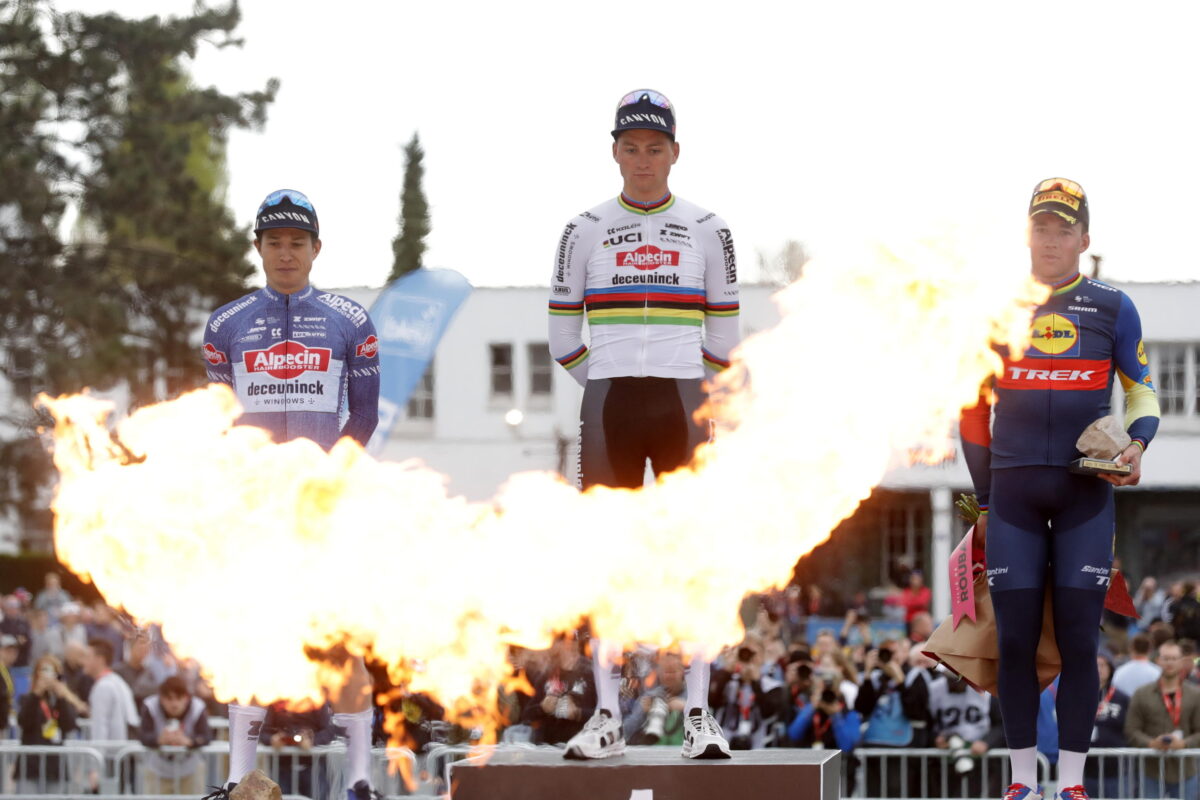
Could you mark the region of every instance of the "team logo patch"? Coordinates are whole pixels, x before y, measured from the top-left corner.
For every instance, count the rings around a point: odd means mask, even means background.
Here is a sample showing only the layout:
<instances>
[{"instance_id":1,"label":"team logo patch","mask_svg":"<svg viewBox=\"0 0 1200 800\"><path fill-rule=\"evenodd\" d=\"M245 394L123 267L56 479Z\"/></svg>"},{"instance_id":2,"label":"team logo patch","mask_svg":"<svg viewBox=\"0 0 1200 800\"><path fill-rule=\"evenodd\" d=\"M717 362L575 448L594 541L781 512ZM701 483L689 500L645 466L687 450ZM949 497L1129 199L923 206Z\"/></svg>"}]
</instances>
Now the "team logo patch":
<instances>
[{"instance_id":1,"label":"team logo patch","mask_svg":"<svg viewBox=\"0 0 1200 800\"><path fill-rule=\"evenodd\" d=\"M211 343L206 343L203 347L203 354L206 360L214 366L228 362L226 355L222 352L217 350Z\"/></svg>"},{"instance_id":2,"label":"team logo patch","mask_svg":"<svg viewBox=\"0 0 1200 800\"><path fill-rule=\"evenodd\" d=\"M661 266L678 266L680 262L680 251L665 251L654 245L647 244L632 251L620 252L615 255L617 267L634 267L638 269L647 270L655 269Z\"/></svg>"},{"instance_id":3,"label":"team logo patch","mask_svg":"<svg viewBox=\"0 0 1200 800\"><path fill-rule=\"evenodd\" d=\"M1143 366L1148 366L1148 360L1143 341L1139 340L1136 354L1138 362Z\"/></svg>"},{"instance_id":4,"label":"team logo patch","mask_svg":"<svg viewBox=\"0 0 1200 800\"><path fill-rule=\"evenodd\" d=\"M377 337L373 335L369 335L363 342L356 345L356 356L361 357L372 358L377 354L378 348L378 341Z\"/></svg>"},{"instance_id":5,"label":"team logo patch","mask_svg":"<svg viewBox=\"0 0 1200 800\"><path fill-rule=\"evenodd\" d=\"M1040 354L1070 357L1078 357L1080 350L1079 316L1074 314L1049 313L1038 316L1034 321L1031 334L1032 355L1036 356Z\"/></svg>"},{"instance_id":6,"label":"team logo patch","mask_svg":"<svg viewBox=\"0 0 1200 800\"><path fill-rule=\"evenodd\" d=\"M327 372L331 356L331 348L309 348L300 342L285 340L265 349L247 351L243 353L243 363L249 373L264 373L272 377L283 380L295 378L308 371Z\"/></svg>"}]
</instances>

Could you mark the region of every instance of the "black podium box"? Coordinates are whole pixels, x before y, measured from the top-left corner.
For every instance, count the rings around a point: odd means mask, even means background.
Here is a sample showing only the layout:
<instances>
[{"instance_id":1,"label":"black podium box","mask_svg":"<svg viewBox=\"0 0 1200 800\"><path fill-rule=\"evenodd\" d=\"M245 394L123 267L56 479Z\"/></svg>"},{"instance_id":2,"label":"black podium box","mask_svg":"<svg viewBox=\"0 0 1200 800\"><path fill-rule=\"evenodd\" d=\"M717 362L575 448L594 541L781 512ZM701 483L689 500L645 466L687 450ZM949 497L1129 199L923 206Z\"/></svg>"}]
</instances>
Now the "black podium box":
<instances>
[{"instance_id":1,"label":"black podium box","mask_svg":"<svg viewBox=\"0 0 1200 800\"><path fill-rule=\"evenodd\" d=\"M500 746L490 752L448 765L452 800L664 800L748 800L755 797L776 800L838 800L840 788L841 753L833 750L772 749L734 752L732 760L693 760L681 758L678 747L629 747L624 756L594 761L564 760L561 749Z\"/></svg>"}]
</instances>

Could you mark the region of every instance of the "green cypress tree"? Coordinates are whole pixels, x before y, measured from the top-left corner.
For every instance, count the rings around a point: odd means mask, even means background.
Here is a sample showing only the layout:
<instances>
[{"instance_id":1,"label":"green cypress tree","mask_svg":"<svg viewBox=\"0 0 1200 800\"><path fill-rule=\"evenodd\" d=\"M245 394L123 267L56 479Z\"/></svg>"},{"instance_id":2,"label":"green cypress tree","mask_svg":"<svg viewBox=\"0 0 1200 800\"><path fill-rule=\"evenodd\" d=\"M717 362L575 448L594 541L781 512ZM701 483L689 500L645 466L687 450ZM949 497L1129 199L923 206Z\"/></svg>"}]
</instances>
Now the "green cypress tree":
<instances>
[{"instance_id":1,"label":"green cypress tree","mask_svg":"<svg viewBox=\"0 0 1200 800\"><path fill-rule=\"evenodd\" d=\"M400 233L393 241L394 262L388 280L389 282L423 266L422 258L427 246L424 241L431 229L428 205L422 186L424 172L423 161L424 152L420 144L418 134L414 132L412 138L405 147L405 171L401 196Z\"/></svg>"}]
</instances>

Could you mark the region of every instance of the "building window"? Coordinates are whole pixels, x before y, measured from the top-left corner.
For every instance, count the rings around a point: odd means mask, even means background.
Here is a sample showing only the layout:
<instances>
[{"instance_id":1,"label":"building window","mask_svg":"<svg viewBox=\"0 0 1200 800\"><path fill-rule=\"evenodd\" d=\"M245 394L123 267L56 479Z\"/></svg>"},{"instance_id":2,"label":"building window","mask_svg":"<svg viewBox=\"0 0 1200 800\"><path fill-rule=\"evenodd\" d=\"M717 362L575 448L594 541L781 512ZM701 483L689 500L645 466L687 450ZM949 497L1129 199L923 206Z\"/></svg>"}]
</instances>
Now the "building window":
<instances>
[{"instance_id":1,"label":"building window","mask_svg":"<svg viewBox=\"0 0 1200 800\"><path fill-rule=\"evenodd\" d=\"M490 392L493 397L511 397L513 393L513 346L507 343L499 344L494 343L489 345L490 355Z\"/></svg>"},{"instance_id":2,"label":"building window","mask_svg":"<svg viewBox=\"0 0 1200 800\"><path fill-rule=\"evenodd\" d=\"M1200 345L1180 343L1156 343L1147 346L1151 376L1157 389L1161 412L1164 418L1171 417L1196 418L1200 413Z\"/></svg>"},{"instance_id":3,"label":"building window","mask_svg":"<svg viewBox=\"0 0 1200 800\"><path fill-rule=\"evenodd\" d=\"M407 419L423 419L430 420L434 418L434 364L432 360L408 399L406 413Z\"/></svg>"},{"instance_id":4,"label":"building window","mask_svg":"<svg viewBox=\"0 0 1200 800\"><path fill-rule=\"evenodd\" d=\"M550 396L552 389L552 364L547 342L535 342L527 344L527 352L530 378L529 391L531 398Z\"/></svg>"}]
</instances>

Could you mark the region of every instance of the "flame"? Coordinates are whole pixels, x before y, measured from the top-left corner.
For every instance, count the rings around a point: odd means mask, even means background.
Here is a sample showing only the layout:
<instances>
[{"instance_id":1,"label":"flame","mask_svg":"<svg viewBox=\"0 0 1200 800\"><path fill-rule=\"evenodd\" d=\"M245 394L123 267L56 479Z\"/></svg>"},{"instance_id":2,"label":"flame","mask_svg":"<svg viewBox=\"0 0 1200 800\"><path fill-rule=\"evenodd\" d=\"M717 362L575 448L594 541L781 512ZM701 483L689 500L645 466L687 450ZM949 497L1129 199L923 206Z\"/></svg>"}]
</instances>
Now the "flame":
<instances>
[{"instance_id":1,"label":"flame","mask_svg":"<svg viewBox=\"0 0 1200 800\"><path fill-rule=\"evenodd\" d=\"M117 425L118 447L105 425L111 406L83 394L45 401L56 418L54 458L61 476L55 501L57 554L74 572L89 576L106 598L143 620L158 620L181 655L198 658L222 698L318 698L337 676L305 656L304 645L367 650L388 662L410 692L430 692L467 724L489 727L498 684L511 675L504 658L509 643L538 648L586 615L605 640L666 645L683 642L719 647L742 637L735 609L745 592L787 582L796 559L821 543L907 452L945 453L949 430L962 408L975 402L982 379L1001 368L988 342L1001 341L1021 352L1029 335L1029 308L1043 298L1020 258L998 265L967 258L943 240L875 250L855 259L809 262L804 278L776 296L783 318L776 328L742 343L732 368L719 376L710 410L721 434L690 465L637 492L598 487L583 494L548 472L514 475L491 504L471 504L447 494L443 477L416 463L378 463L347 439L327 453L306 440L274 445L263 430L233 424L240 411L229 389L215 385L136 412Z\"/></svg>"}]
</instances>

